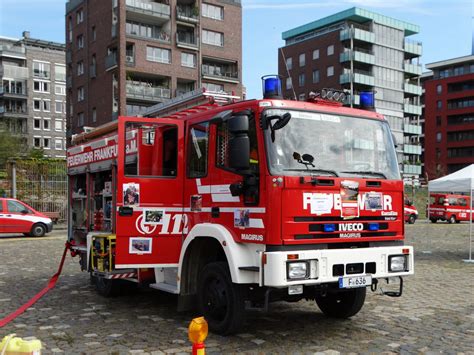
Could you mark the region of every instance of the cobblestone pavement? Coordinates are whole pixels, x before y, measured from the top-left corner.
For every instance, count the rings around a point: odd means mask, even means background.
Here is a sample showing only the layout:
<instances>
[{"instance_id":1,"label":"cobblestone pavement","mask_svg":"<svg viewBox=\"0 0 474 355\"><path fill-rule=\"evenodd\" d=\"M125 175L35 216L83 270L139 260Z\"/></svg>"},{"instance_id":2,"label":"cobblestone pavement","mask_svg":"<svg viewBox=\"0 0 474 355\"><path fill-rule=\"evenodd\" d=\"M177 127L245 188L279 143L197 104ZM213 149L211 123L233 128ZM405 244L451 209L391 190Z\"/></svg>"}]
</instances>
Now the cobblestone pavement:
<instances>
[{"instance_id":1,"label":"cobblestone pavement","mask_svg":"<svg viewBox=\"0 0 474 355\"><path fill-rule=\"evenodd\" d=\"M369 292L366 303L361 312L350 320L339 321L325 318L313 302L283 303L273 304L270 313L250 312L244 331L236 336L222 337L210 334L206 342L208 354L217 353L338 353L474 353L474 265L462 262L468 257L468 225L428 224L418 220L415 225L407 226L407 243L416 246L415 276L405 279L404 295L400 298L392 298ZM0 331L0 336L15 332L19 337L35 337L43 341L46 353L64 352L68 354L125 353L189 353L191 349L187 337L187 326L194 315L190 313L175 313L176 297L155 290L143 289L136 293L108 299L98 296L90 284L88 275L79 271L77 260L68 256L63 273L56 288L21 316ZM44 286L57 267L65 240L64 231L58 231L45 238L0 238L0 318L14 310Z\"/></svg>"}]
</instances>

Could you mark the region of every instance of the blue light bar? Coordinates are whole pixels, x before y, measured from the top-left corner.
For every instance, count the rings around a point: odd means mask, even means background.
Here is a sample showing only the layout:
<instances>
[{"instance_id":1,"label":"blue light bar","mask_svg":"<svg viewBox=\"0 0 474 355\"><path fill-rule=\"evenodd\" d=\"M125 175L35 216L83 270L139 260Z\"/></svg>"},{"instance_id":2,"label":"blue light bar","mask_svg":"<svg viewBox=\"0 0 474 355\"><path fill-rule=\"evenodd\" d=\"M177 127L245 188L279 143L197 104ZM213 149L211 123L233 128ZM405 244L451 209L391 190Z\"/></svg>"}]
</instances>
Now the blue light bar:
<instances>
[{"instance_id":1,"label":"blue light bar","mask_svg":"<svg viewBox=\"0 0 474 355\"><path fill-rule=\"evenodd\" d=\"M374 106L374 92L372 91L369 91L365 92L360 92L360 106L364 108L373 108Z\"/></svg>"},{"instance_id":2,"label":"blue light bar","mask_svg":"<svg viewBox=\"0 0 474 355\"><path fill-rule=\"evenodd\" d=\"M335 230L335 224L324 224L323 227L324 232L334 232Z\"/></svg>"},{"instance_id":3,"label":"blue light bar","mask_svg":"<svg viewBox=\"0 0 474 355\"><path fill-rule=\"evenodd\" d=\"M371 231L378 231L379 229L379 223L369 223L368 225L368 229Z\"/></svg>"},{"instance_id":4,"label":"blue light bar","mask_svg":"<svg viewBox=\"0 0 474 355\"><path fill-rule=\"evenodd\" d=\"M263 98L267 99L271 98L278 99L282 99L282 97L281 78L277 75L268 75L262 77L263 94Z\"/></svg>"}]
</instances>

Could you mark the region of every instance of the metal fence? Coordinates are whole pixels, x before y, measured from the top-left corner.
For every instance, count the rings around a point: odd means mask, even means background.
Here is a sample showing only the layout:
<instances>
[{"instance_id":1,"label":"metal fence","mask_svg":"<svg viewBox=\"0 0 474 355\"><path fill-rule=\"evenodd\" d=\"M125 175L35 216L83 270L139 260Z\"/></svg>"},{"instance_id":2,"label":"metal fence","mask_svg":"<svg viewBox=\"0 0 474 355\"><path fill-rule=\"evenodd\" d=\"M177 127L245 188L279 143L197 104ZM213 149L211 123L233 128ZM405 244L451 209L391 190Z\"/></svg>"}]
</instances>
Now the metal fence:
<instances>
[{"instance_id":1,"label":"metal fence","mask_svg":"<svg viewBox=\"0 0 474 355\"><path fill-rule=\"evenodd\" d=\"M55 160L21 159L9 163L8 174L8 180L11 186L11 191L10 196L15 197L31 206L35 209L41 212L55 212L59 213L59 220L63 221L67 219L67 169L65 160Z\"/></svg>"}]
</instances>

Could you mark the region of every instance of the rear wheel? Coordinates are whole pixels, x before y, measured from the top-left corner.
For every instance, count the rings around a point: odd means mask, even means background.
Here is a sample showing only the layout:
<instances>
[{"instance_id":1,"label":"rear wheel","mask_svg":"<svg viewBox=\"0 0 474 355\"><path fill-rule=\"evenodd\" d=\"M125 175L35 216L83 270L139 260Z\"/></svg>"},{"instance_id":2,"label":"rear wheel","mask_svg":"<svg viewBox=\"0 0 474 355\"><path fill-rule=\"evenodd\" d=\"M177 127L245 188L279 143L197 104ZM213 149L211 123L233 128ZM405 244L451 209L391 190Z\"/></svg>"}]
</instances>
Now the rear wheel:
<instances>
[{"instance_id":1,"label":"rear wheel","mask_svg":"<svg viewBox=\"0 0 474 355\"><path fill-rule=\"evenodd\" d=\"M452 224L455 223L456 223L456 217L453 215L449 218L448 223Z\"/></svg>"},{"instance_id":2,"label":"rear wheel","mask_svg":"<svg viewBox=\"0 0 474 355\"><path fill-rule=\"evenodd\" d=\"M96 279L95 280L96 291L101 295L105 297L112 297L116 295L117 295L119 287L118 280L107 279L103 277L97 276L92 278Z\"/></svg>"},{"instance_id":3,"label":"rear wheel","mask_svg":"<svg viewBox=\"0 0 474 355\"><path fill-rule=\"evenodd\" d=\"M46 232L46 228L43 224L39 223L38 223L34 225L33 226L30 233L32 237L40 237L44 236Z\"/></svg>"},{"instance_id":4,"label":"rear wheel","mask_svg":"<svg viewBox=\"0 0 474 355\"><path fill-rule=\"evenodd\" d=\"M232 283L230 272L226 262L213 262L206 265L202 270L199 278L197 294L198 300L198 309L208 322L210 330L216 333L223 335L235 333L242 326L244 319L244 299L239 285Z\"/></svg>"},{"instance_id":5,"label":"rear wheel","mask_svg":"<svg viewBox=\"0 0 474 355\"><path fill-rule=\"evenodd\" d=\"M359 312L364 304L366 295L366 287L358 288L342 291L330 292L324 295L325 296L319 295L315 296L317 305L326 316L337 318L348 318L353 316Z\"/></svg>"},{"instance_id":6,"label":"rear wheel","mask_svg":"<svg viewBox=\"0 0 474 355\"><path fill-rule=\"evenodd\" d=\"M416 216L413 214L411 214L408 219L408 223L410 224L414 224L416 220Z\"/></svg>"},{"instance_id":7,"label":"rear wheel","mask_svg":"<svg viewBox=\"0 0 474 355\"><path fill-rule=\"evenodd\" d=\"M431 223L436 223L437 221L437 219L435 218L430 218Z\"/></svg>"}]
</instances>

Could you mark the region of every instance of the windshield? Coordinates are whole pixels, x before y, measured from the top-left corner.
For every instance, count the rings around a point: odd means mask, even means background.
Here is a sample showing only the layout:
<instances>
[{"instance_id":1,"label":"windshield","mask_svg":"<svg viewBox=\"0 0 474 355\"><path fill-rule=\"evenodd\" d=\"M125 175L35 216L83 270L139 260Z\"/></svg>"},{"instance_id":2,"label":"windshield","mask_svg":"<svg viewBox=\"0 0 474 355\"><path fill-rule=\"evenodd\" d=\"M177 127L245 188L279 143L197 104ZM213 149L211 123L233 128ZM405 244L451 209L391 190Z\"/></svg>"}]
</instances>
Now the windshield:
<instances>
[{"instance_id":1,"label":"windshield","mask_svg":"<svg viewBox=\"0 0 474 355\"><path fill-rule=\"evenodd\" d=\"M273 109L268 109L263 114L268 117L277 115L281 116L287 112L291 114L291 119L287 125L275 132L274 142L269 128L265 132L265 139L268 150L269 169L272 175L298 175L359 176L375 178L400 179L396 154L388 124L383 121L323 113Z\"/></svg>"}]
</instances>

